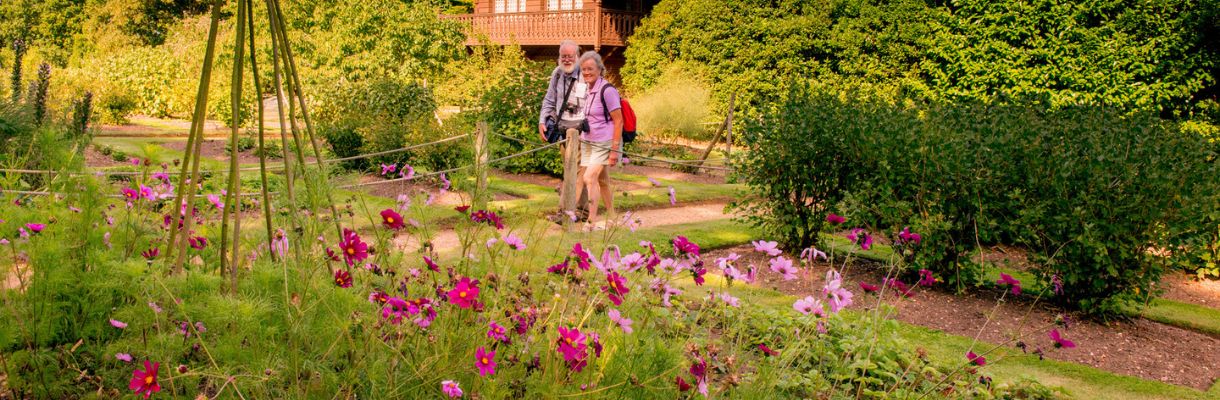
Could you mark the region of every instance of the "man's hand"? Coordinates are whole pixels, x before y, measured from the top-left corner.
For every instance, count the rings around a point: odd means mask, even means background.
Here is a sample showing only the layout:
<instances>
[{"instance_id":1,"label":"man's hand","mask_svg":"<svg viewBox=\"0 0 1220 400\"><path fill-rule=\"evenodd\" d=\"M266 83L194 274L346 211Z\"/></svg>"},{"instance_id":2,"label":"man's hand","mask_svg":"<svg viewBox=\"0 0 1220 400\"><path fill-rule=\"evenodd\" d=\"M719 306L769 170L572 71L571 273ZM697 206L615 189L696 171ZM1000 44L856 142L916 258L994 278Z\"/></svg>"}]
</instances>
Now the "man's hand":
<instances>
[{"instance_id":1,"label":"man's hand","mask_svg":"<svg viewBox=\"0 0 1220 400\"><path fill-rule=\"evenodd\" d=\"M544 142L548 141L547 140L545 135L546 131L546 125L544 124L539 124L539 129L540 139Z\"/></svg>"}]
</instances>

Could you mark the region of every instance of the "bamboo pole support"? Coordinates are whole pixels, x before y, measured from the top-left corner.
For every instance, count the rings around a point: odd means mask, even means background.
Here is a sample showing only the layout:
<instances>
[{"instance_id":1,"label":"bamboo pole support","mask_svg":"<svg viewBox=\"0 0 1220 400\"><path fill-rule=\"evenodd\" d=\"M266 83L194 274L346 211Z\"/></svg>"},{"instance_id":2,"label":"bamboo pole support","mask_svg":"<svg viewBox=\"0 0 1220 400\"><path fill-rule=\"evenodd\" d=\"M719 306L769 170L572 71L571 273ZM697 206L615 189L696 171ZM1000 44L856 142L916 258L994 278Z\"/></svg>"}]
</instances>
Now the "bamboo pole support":
<instances>
[{"instance_id":1,"label":"bamboo pole support","mask_svg":"<svg viewBox=\"0 0 1220 400\"><path fill-rule=\"evenodd\" d=\"M490 154L488 146L488 136L490 128L485 121L479 121L476 126L474 142L474 153L476 161L476 185L473 202L476 209L487 209L488 200L487 183L487 176L489 164Z\"/></svg>"}]
</instances>

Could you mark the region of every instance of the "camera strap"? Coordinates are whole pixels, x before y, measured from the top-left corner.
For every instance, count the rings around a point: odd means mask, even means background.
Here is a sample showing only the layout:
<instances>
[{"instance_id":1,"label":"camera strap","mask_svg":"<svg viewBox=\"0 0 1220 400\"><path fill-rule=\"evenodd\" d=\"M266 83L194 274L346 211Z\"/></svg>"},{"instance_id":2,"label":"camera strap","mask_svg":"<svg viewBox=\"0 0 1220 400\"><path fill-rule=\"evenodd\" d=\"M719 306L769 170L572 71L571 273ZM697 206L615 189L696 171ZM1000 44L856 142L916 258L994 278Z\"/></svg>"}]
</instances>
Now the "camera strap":
<instances>
[{"instance_id":1,"label":"camera strap","mask_svg":"<svg viewBox=\"0 0 1220 400\"><path fill-rule=\"evenodd\" d=\"M564 98L562 102L556 105L557 111L557 117L562 120L562 114L567 105L567 100L568 100L574 85L575 78L568 77L567 87ZM563 75L567 75L566 73Z\"/></svg>"}]
</instances>

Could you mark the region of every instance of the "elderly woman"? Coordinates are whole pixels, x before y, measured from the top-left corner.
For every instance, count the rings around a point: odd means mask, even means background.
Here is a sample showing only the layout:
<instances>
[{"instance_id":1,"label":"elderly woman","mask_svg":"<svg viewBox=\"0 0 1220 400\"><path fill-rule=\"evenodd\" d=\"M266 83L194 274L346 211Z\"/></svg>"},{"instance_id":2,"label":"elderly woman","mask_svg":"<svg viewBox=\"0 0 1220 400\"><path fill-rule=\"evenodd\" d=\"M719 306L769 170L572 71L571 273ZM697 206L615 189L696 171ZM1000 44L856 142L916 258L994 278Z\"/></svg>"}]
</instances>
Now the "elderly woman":
<instances>
[{"instance_id":1,"label":"elderly woman","mask_svg":"<svg viewBox=\"0 0 1220 400\"><path fill-rule=\"evenodd\" d=\"M607 210L607 217L614 218L613 195L607 167L612 167L618 163L621 155L623 120L619 91L603 78L605 66L600 55L592 51L583 53L579 61L581 76L587 87L583 97L585 107L584 114L588 124L588 131L582 133L580 180L587 190L588 198L588 219L590 229L605 229L605 221L597 222L598 211L597 198L601 198Z\"/></svg>"}]
</instances>

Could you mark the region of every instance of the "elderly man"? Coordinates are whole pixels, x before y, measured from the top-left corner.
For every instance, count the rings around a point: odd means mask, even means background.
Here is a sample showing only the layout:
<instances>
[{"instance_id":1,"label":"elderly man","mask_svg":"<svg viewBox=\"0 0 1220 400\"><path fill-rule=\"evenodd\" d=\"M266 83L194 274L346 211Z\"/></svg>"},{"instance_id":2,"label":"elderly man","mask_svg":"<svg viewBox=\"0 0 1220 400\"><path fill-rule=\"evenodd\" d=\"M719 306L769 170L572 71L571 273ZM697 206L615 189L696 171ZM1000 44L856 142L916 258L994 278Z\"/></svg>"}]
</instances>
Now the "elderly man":
<instances>
[{"instance_id":1,"label":"elderly man","mask_svg":"<svg viewBox=\"0 0 1220 400\"><path fill-rule=\"evenodd\" d=\"M557 67L552 71L547 91L543 99L538 119L540 138L545 143L546 139L547 119L554 119L563 133L572 130L581 131L581 123L584 119L583 91L579 93L574 89L578 86L584 86L577 63L581 48L572 40L564 40L559 47L559 56L557 60ZM581 187L576 218L583 220L587 217L587 194L585 188ZM561 154L567 153L561 147ZM559 222L558 216L554 221Z\"/></svg>"}]
</instances>

